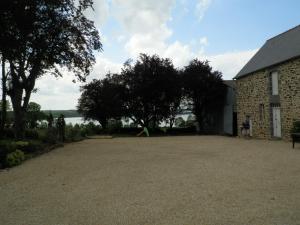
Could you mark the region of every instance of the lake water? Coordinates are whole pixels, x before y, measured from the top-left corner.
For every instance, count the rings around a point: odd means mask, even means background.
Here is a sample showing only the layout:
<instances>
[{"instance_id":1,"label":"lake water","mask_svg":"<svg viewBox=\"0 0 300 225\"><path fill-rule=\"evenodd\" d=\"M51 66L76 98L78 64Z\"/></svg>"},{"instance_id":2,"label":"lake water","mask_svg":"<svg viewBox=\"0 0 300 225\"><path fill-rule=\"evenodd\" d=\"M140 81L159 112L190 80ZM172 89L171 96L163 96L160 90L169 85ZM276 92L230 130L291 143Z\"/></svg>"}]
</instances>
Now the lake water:
<instances>
[{"instance_id":1,"label":"lake water","mask_svg":"<svg viewBox=\"0 0 300 225\"><path fill-rule=\"evenodd\" d=\"M73 124L71 125L80 124L78 125L82 124L86 124L90 122L88 121L84 121L83 117L68 117L70 118L65 118L66 125L67 124ZM176 116L177 117L181 117L186 121L188 117L191 114L184 114ZM122 119L123 126L124 125L128 125L133 122L130 118L126 123L126 121ZM163 122L159 125L161 126L165 126L168 125L164 122ZM91 121L98 125L100 123L97 121Z\"/></svg>"}]
</instances>

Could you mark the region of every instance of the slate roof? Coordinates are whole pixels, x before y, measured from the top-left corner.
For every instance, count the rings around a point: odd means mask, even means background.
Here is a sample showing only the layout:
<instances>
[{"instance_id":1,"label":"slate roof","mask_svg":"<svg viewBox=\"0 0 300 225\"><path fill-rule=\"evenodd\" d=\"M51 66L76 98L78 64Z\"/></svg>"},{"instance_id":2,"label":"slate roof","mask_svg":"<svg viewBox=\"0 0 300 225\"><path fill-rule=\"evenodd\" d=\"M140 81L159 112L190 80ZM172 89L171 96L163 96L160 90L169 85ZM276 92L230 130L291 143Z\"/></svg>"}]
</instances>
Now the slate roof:
<instances>
[{"instance_id":1,"label":"slate roof","mask_svg":"<svg viewBox=\"0 0 300 225\"><path fill-rule=\"evenodd\" d=\"M262 69L281 63L300 56L300 25L299 25L291 29L268 40L262 47L250 60L242 69L236 76L234 79L240 78Z\"/></svg>"}]
</instances>

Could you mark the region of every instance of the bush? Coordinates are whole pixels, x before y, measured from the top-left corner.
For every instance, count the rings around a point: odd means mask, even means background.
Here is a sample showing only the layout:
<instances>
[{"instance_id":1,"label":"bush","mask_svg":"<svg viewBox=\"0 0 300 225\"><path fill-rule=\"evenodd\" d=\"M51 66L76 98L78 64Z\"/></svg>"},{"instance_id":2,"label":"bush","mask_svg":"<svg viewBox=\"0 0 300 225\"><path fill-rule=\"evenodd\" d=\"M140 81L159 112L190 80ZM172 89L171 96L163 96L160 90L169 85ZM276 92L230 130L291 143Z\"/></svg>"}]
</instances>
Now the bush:
<instances>
[{"instance_id":1,"label":"bush","mask_svg":"<svg viewBox=\"0 0 300 225\"><path fill-rule=\"evenodd\" d=\"M25 156L23 152L22 151L17 149L13 152L6 155L6 159L5 164L6 166L11 167L21 164L23 160L24 161L25 160Z\"/></svg>"},{"instance_id":2,"label":"bush","mask_svg":"<svg viewBox=\"0 0 300 225\"><path fill-rule=\"evenodd\" d=\"M89 124L81 124L79 128L80 130L80 135L81 137L85 137L91 135L100 134L102 130L102 128L98 125L96 125L92 122L87 123Z\"/></svg>"},{"instance_id":3,"label":"bush","mask_svg":"<svg viewBox=\"0 0 300 225\"><path fill-rule=\"evenodd\" d=\"M108 122L108 124L107 129L109 133L119 133L123 126L123 125L121 120L110 119Z\"/></svg>"},{"instance_id":4,"label":"bush","mask_svg":"<svg viewBox=\"0 0 300 225\"><path fill-rule=\"evenodd\" d=\"M0 149L3 149L5 152L10 153L16 150L17 149L17 145L15 141L7 140L1 140L0 143Z\"/></svg>"},{"instance_id":5,"label":"bush","mask_svg":"<svg viewBox=\"0 0 300 225\"><path fill-rule=\"evenodd\" d=\"M25 130L25 138L30 139L38 139L39 137L38 131L34 129L29 129Z\"/></svg>"},{"instance_id":6,"label":"bush","mask_svg":"<svg viewBox=\"0 0 300 225\"><path fill-rule=\"evenodd\" d=\"M55 144L58 142L58 138L57 129L53 127L52 128L44 129L40 129L39 132L39 140L43 141L44 143Z\"/></svg>"},{"instance_id":7,"label":"bush","mask_svg":"<svg viewBox=\"0 0 300 225\"><path fill-rule=\"evenodd\" d=\"M77 141L82 140L81 131L81 129L79 125L77 123L74 127L70 124L68 125L66 125L65 130L65 137L67 141Z\"/></svg>"},{"instance_id":8,"label":"bush","mask_svg":"<svg viewBox=\"0 0 300 225\"><path fill-rule=\"evenodd\" d=\"M186 126L186 122L185 121L182 117L179 117L175 119L175 126L180 128L184 128Z\"/></svg>"},{"instance_id":9,"label":"bush","mask_svg":"<svg viewBox=\"0 0 300 225\"><path fill-rule=\"evenodd\" d=\"M293 127L291 131L293 133L300 133L300 120L298 120L293 123Z\"/></svg>"},{"instance_id":10,"label":"bush","mask_svg":"<svg viewBox=\"0 0 300 225\"><path fill-rule=\"evenodd\" d=\"M4 137L8 139L12 139L15 138L14 134L14 130L11 128L5 128L4 131Z\"/></svg>"},{"instance_id":11,"label":"bush","mask_svg":"<svg viewBox=\"0 0 300 225\"><path fill-rule=\"evenodd\" d=\"M19 144L22 142L17 142L17 149L18 149L24 152L25 153L30 154L43 150L43 146L44 147L41 141L37 140L32 140L28 142L23 142L23 144Z\"/></svg>"}]
</instances>

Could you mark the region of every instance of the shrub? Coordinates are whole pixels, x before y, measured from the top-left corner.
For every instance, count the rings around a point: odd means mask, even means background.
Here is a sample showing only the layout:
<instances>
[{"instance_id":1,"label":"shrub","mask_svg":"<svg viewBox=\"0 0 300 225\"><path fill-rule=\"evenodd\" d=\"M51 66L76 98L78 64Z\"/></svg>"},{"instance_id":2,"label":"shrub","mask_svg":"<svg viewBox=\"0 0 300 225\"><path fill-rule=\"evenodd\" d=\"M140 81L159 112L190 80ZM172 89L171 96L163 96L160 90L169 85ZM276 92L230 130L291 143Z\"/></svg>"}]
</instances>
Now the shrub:
<instances>
[{"instance_id":1,"label":"shrub","mask_svg":"<svg viewBox=\"0 0 300 225\"><path fill-rule=\"evenodd\" d=\"M15 142L15 143L18 149L20 149L29 145L29 142L22 141L19 141Z\"/></svg>"},{"instance_id":2,"label":"shrub","mask_svg":"<svg viewBox=\"0 0 300 225\"><path fill-rule=\"evenodd\" d=\"M7 154L12 152L16 150L16 146L14 142L12 142L9 140L1 140L0 143L0 168L4 167L6 162L6 156Z\"/></svg>"},{"instance_id":3,"label":"shrub","mask_svg":"<svg viewBox=\"0 0 300 225\"><path fill-rule=\"evenodd\" d=\"M58 138L57 129L53 127L52 128L44 129L39 130L39 140L43 141L44 143L55 144L58 142Z\"/></svg>"},{"instance_id":4,"label":"shrub","mask_svg":"<svg viewBox=\"0 0 300 225\"><path fill-rule=\"evenodd\" d=\"M4 137L8 139L13 139L15 137L14 134L14 130L11 128L5 128L4 131Z\"/></svg>"},{"instance_id":5,"label":"shrub","mask_svg":"<svg viewBox=\"0 0 300 225\"><path fill-rule=\"evenodd\" d=\"M80 126L76 125L75 124L74 128L79 129L79 134L81 137L85 137L91 135L100 134L102 130L102 128L98 125L96 125L92 122L87 123L89 124L81 124Z\"/></svg>"},{"instance_id":6,"label":"shrub","mask_svg":"<svg viewBox=\"0 0 300 225\"><path fill-rule=\"evenodd\" d=\"M67 126L66 124L65 131L65 137L67 141L77 141L82 140L81 131L80 127L77 123L74 127L70 124L68 124Z\"/></svg>"},{"instance_id":7,"label":"shrub","mask_svg":"<svg viewBox=\"0 0 300 225\"><path fill-rule=\"evenodd\" d=\"M37 140L32 140L28 142L17 142L17 149L18 149L24 152L25 153L29 154L37 152L43 150L43 146L44 147L41 141Z\"/></svg>"},{"instance_id":8,"label":"shrub","mask_svg":"<svg viewBox=\"0 0 300 225\"><path fill-rule=\"evenodd\" d=\"M25 156L23 152L22 151L17 149L13 152L6 155L6 163L5 161L6 166L11 167L21 164L23 160L24 161L25 160Z\"/></svg>"},{"instance_id":9,"label":"shrub","mask_svg":"<svg viewBox=\"0 0 300 225\"><path fill-rule=\"evenodd\" d=\"M93 122L89 122L88 124L82 124L81 127L82 131L83 129L83 133L86 133L88 135L92 135L101 133L102 129L99 125L94 124Z\"/></svg>"},{"instance_id":10,"label":"shrub","mask_svg":"<svg viewBox=\"0 0 300 225\"><path fill-rule=\"evenodd\" d=\"M108 122L108 124L107 129L109 133L119 133L123 126L123 125L121 120L110 119Z\"/></svg>"},{"instance_id":11,"label":"shrub","mask_svg":"<svg viewBox=\"0 0 300 225\"><path fill-rule=\"evenodd\" d=\"M38 139L39 137L38 131L34 129L29 129L25 130L25 138L30 139Z\"/></svg>"},{"instance_id":12,"label":"shrub","mask_svg":"<svg viewBox=\"0 0 300 225\"><path fill-rule=\"evenodd\" d=\"M179 117L175 119L175 126L180 128L184 128L186 126L186 122L185 121L182 117Z\"/></svg>"},{"instance_id":13,"label":"shrub","mask_svg":"<svg viewBox=\"0 0 300 225\"><path fill-rule=\"evenodd\" d=\"M1 140L0 143L0 149L3 149L6 153L10 153L16 150L17 149L17 145L15 141L7 140Z\"/></svg>"},{"instance_id":14,"label":"shrub","mask_svg":"<svg viewBox=\"0 0 300 225\"><path fill-rule=\"evenodd\" d=\"M293 123L293 127L291 132L294 133L300 133L300 120L298 120Z\"/></svg>"}]
</instances>

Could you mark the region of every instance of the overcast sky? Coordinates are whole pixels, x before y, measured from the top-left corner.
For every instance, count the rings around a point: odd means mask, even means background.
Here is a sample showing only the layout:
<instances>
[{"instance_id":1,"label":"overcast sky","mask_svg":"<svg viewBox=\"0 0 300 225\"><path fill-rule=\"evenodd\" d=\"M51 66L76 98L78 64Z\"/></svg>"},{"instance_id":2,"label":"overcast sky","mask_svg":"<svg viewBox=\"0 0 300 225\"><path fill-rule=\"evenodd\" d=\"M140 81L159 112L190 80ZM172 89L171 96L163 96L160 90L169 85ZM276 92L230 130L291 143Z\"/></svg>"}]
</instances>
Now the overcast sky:
<instances>
[{"instance_id":1,"label":"overcast sky","mask_svg":"<svg viewBox=\"0 0 300 225\"><path fill-rule=\"evenodd\" d=\"M95 21L96 25L100 32L104 51L96 54L97 61L93 71L90 75L88 80L104 77L107 72L119 72L124 62L129 58L136 59L139 53L157 54L162 57L168 57L172 59L175 66L179 68L187 65L191 59L196 58L203 60L209 60L214 69L223 72L223 79L232 79L244 65L264 43L268 39L295 26L300 24L300 1L295 0L186 0L94 0L95 11L87 12L88 17ZM31 101L39 103L43 109L75 109L80 93L79 89L80 83L74 84L72 75L66 72L64 77L58 79L48 76L41 77L36 84L38 92L32 95Z\"/></svg>"}]
</instances>

